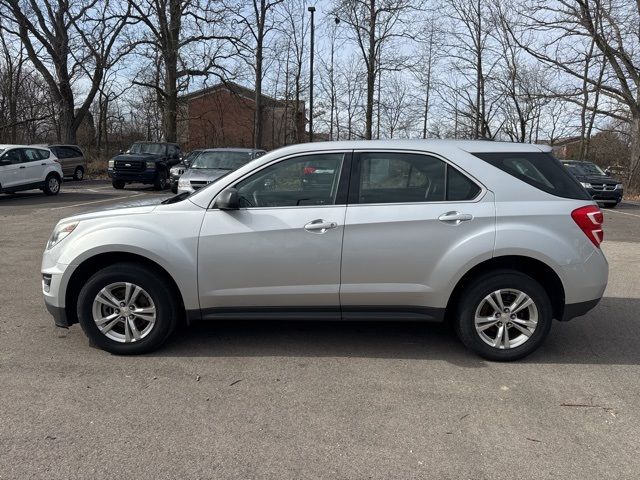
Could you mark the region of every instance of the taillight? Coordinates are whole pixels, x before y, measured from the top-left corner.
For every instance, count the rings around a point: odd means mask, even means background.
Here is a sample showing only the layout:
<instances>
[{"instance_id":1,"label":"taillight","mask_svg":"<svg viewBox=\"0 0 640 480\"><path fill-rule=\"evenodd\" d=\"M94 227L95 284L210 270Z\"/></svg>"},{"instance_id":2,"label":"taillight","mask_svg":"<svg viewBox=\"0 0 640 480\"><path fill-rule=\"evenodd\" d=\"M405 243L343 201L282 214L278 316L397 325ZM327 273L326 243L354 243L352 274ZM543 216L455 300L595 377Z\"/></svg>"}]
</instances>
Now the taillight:
<instances>
[{"instance_id":1,"label":"taillight","mask_svg":"<svg viewBox=\"0 0 640 480\"><path fill-rule=\"evenodd\" d=\"M316 168L314 167L304 167L303 172L304 175L313 174L316 170Z\"/></svg>"},{"instance_id":2,"label":"taillight","mask_svg":"<svg viewBox=\"0 0 640 480\"><path fill-rule=\"evenodd\" d=\"M602 227L603 221L603 214L597 206L591 205L575 209L571 214L571 216L575 222L595 246L599 248L603 240L604 234Z\"/></svg>"}]
</instances>

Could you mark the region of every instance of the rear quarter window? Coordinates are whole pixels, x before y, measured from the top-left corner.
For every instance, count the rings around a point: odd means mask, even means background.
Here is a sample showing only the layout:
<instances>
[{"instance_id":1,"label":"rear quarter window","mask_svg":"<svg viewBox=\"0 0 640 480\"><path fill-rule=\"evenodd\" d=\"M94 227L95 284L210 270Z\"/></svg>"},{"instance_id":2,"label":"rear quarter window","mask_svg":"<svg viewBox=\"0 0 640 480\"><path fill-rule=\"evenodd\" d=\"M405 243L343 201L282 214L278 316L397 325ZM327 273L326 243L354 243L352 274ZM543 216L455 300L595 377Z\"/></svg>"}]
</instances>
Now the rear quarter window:
<instances>
[{"instance_id":1,"label":"rear quarter window","mask_svg":"<svg viewBox=\"0 0 640 480\"><path fill-rule=\"evenodd\" d=\"M486 153L473 153L473 155L500 169L516 178L545 192L559 197L583 200L591 200L590 196L575 178L562 164L549 153L541 152L516 152Z\"/></svg>"}]
</instances>

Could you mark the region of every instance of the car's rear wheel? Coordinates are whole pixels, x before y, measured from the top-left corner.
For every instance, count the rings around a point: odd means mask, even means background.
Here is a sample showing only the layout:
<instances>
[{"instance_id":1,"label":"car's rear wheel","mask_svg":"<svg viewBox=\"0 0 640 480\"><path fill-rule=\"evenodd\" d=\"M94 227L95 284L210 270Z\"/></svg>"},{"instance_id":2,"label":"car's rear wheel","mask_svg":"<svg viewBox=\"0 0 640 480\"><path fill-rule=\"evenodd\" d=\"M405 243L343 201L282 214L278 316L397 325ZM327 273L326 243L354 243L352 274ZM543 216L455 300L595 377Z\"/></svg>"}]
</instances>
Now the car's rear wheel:
<instances>
[{"instance_id":1,"label":"car's rear wheel","mask_svg":"<svg viewBox=\"0 0 640 480\"><path fill-rule=\"evenodd\" d=\"M473 280L460 295L455 317L456 331L463 344L481 356L490 360L503 361L517 360L530 354L542 344L550 330L553 316L551 303L548 295L542 286L534 279L524 274L510 270L497 270L481 276Z\"/></svg>"},{"instance_id":2,"label":"car's rear wheel","mask_svg":"<svg viewBox=\"0 0 640 480\"><path fill-rule=\"evenodd\" d=\"M83 287L78 298L77 310L79 322L83 330L93 344L109 352L116 354L139 354L153 351L163 344L175 328L177 315L177 308L174 294L164 280L151 270L138 264L123 263L110 266L94 274Z\"/></svg>"},{"instance_id":3,"label":"car's rear wheel","mask_svg":"<svg viewBox=\"0 0 640 480\"><path fill-rule=\"evenodd\" d=\"M160 170L157 174L154 182L154 186L155 190L162 190L166 189L168 176L166 171L164 170Z\"/></svg>"},{"instance_id":4,"label":"car's rear wheel","mask_svg":"<svg viewBox=\"0 0 640 480\"><path fill-rule=\"evenodd\" d=\"M79 181L83 180L84 176L84 171L83 167L78 166L75 170L73 176L74 180Z\"/></svg>"},{"instance_id":5,"label":"car's rear wheel","mask_svg":"<svg viewBox=\"0 0 640 480\"><path fill-rule=\"evenodd\" d=\"M46 195L56 195L59 193L61 184L59 176L54 173L51 173L46 177L44 185L43 190Z\"/></svg>"},{"instance_id":6,"label":"car's rear wheel","mask_svg":"<svg viewBox=\"0 0 640 480\"><path fill-rule=\"evenodd\" d=\"M113 179L112 182L112 184L113 188L118 189L124 189L125 185L125 182L122 180L117 179Z\"/></svg>"}]
</instances>

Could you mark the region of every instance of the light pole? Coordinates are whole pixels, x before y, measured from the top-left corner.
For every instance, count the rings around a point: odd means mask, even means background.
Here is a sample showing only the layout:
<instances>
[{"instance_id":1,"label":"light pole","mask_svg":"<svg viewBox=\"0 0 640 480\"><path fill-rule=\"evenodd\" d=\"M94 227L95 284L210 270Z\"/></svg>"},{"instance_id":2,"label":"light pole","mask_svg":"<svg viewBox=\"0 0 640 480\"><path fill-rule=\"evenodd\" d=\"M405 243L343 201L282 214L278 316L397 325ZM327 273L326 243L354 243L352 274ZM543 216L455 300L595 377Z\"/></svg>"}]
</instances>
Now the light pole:
<instances>
[{"instance_id":1,"label":"light pole","mask_svg":"<svg viewBox=\"0 0 640 480\"><path fill-rule=\"evenodd\" d=\"M314 65L314 18L315 6L309 6L308 9L311 15L311 22L310 55L310 78L309 101L309 141L313 143L313 99Z\"/></svg>"}]
</instances>

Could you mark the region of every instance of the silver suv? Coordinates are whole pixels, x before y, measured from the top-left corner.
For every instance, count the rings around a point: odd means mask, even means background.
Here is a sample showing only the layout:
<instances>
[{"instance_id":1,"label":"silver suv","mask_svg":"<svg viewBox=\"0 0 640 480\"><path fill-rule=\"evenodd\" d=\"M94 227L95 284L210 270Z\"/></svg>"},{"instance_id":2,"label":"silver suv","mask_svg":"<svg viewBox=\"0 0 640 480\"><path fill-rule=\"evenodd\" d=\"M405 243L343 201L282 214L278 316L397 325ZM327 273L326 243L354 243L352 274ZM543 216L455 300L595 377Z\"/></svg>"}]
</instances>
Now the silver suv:
<instances>
[{"instance_id":1,"label":"silver suv","mask_svg":"<svg viewBox=\"0 0 640 480\"><path fill-rule=\"evenodd\" d=\"M44 298L58 326L67 327L78 321L93 344L115 354L138 354L156 349L167 339L179 321L219 319L427 320L453 322L462 343L488 360L515 360L538 348L551 329L552 319L565 320L584 314L598 303L607 284L608 264L599 247L603 237L601 212L575 178L543 146L479 141L362 141L305 144L275 150L245 165L192 194L185 193L155 206L141 206L74 216L58 222L45 249L42 265Z\"/></svg>"}]
</instances>

